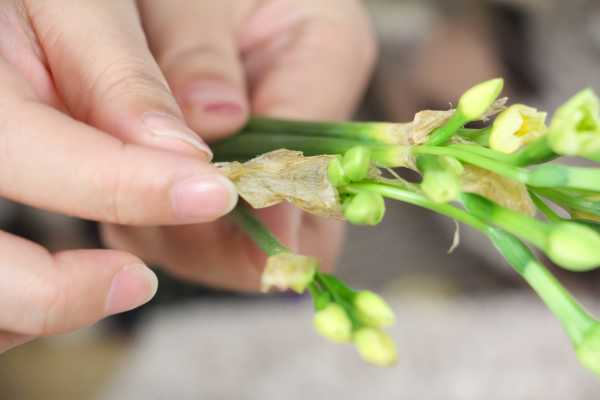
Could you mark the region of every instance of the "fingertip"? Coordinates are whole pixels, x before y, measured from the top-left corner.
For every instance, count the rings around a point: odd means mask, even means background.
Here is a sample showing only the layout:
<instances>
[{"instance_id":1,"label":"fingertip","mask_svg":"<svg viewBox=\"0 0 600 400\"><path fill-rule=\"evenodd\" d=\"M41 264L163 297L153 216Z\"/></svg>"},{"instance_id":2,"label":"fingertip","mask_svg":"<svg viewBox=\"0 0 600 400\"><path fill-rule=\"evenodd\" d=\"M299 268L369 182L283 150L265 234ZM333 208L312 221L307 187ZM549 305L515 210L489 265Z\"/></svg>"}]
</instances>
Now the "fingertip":
<instances>
[{"instance_id":1,"label":"fingertip","mask_svg":"<svg viewBox=\"0 0 600 400\"><path fill-rule=\"evenodd\" d=\"M234 184L224 176L216 174L206 175L195 176L179 182L175 184L171 191L171 197L172 207L176 217L181 221L187 223L210 222L215 220L229 213L236 206L238 199L238 193Z\"/></svg>"},{"instance_id":2,"label":"fingertip","mask_svg":"<svg viewBox=\"0 0 600 400\"><path fill-rule=\"evenodd\" d=\"M143 128L147 134L145 138L139 138L133 142L144 143L161 149L171 150L185 154L189 154L193 156L198 156L206 161L211 161L213 156L212 152L206 143L201 139L199 135L187 126L182 120L168 113L151 111L143 114L141 119Z\"/></svg>"},{"instance_id":3,"label":"fingertip","mask_svg":"<svg viewBox=\"0 0 600 400\"><path fill-rule=\"evenodd\" d=\"M136 262L125 266L118 272L114 275L107 295L106 304L106 315L112 315L130 310L138 307L146 303L152 299L156 293L158 286L158 280L155 274L141 262Z\"/></svg>"}]
</instances>

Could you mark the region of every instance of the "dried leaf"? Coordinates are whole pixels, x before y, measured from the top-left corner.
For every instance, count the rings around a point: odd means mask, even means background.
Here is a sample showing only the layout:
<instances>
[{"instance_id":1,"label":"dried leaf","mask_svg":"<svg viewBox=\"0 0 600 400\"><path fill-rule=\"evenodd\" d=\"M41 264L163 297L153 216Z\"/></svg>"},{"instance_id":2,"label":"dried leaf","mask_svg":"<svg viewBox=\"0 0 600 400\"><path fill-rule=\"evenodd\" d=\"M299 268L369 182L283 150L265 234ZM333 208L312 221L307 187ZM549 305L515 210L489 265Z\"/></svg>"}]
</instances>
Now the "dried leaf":
<instances>
[{"instance_id":1,"label":"dried leaf","mask_svg":"<svg viewBox=\"0 0 600 400\"><path fill-rule=\"evenodd\" d=\"M261 278L261 290L267 293L270 289L275 288L281 291L292 290L300 294L304 292L309 284L313 281L316 272L318 268L318 262L313 258L290 253L281 253L268 258L266 266Z\"/></svg>"},{"instance_id":2,"label":"dried leaf","mask_svg":"<svg viewBox=\"0 0 600 400\"><path fill-rule=\"evenodd\" d=\"M459 247L460 243L460 227L459 223L455 220L454 219L455 228L451 245L448 250L446 254L451 254Z\"/></svg>"},{"instance_id":3,"label":"dried leaf","mask_svg":"<svg viewBox=\"0 0 600 400\"><path fill-rule=\"evenodd\" d=\"M403 136L399 137L398 144L409 145L416 145L425 143L430 134L436 129L444 125L456 110L451 109L446 111L439 111L427 110L419 112L415 115L413 122L409 124L398 132L403 132ZM504 110L508 98L501 98L496 101L482 117L481 120L486 121L491 117Z\"/></svg>"},{"instance_id":4,"label":"dried leaf","mask_svg":"<svg viewBox=\"0 0 600 400\"><path fill-rule=\"evenodd\" d=\"M304 210L313 214L329 217L343 218L338 192L328 179L327 174L328 163L335 157L328 155L304 157L301 152L286 150L282 149L267 153L244 163L234 162L217 164L221 171L235 184L240 196L254 208L263 208L287 201Z\"/></svg>"},{"instance_id":5,"label":"dried leaf","mask_svg":"<svg viewBox=\"0 0 600 400\"><path fill-rule=\"evenodd\" d=\"M465 163L464 168L464 172L461 176L461 183L463 192L471 192L479 194L499 204L504 207L532 216L535 214L535 209L525 185L511 180L494 173Z\"/></svg>"}]
</instances>

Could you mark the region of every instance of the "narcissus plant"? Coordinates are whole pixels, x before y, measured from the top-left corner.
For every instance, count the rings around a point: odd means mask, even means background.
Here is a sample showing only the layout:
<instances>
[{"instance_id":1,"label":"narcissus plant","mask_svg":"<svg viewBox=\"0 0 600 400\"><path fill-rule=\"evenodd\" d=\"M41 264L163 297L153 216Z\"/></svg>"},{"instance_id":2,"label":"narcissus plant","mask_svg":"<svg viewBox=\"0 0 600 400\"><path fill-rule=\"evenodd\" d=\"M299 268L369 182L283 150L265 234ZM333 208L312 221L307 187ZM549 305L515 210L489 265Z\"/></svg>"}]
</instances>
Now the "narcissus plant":
<instances>
[{"instance_id":1,"label":"narcissus plant","mask_svg":"<svg viewBox=\"0 0 600 400\"><path fill-rule=\"evenodd\" d=\"M396 348L392 338L382 330L395 322L394 311L380 296L372 292L352 289L334 276L320 271L317 259L291 253L252 214L251 209L267 207L285 201L316 215L344 220L357 225L378 225L385 216L385 201L401 201L425 208L475 228L491 241L513 269L531 286L561 323L583 365L600 375L600 323L579 305L575 299L534 255L529 246L543 253L558 266L570 271L583 272L600 267L600 169L596 167L575 167L557 162L561 156L576 156L600 162L600 100L590 88L580 92L558 109L546 127L546 113L528 105L518 104L506 107L506 99L499 99L503 84L502 79L492 79L467 90L454 110L420 112L408 123L350 122L312 122L253 117L239 134L215 144L213 148L220 170L235 183L240 195L249 205L238 206L231 216L269 257L262 279L263 290L276 289L310 293L315 310L314 327L319 334L335 343L352 343L365 361L382 367L396 363ZM396 167L410 168L422 175L421 183L408 183L389 169ZM474 129L464 125L477 120L483 121L483 127Z\"/></svg>"}]
</instances>

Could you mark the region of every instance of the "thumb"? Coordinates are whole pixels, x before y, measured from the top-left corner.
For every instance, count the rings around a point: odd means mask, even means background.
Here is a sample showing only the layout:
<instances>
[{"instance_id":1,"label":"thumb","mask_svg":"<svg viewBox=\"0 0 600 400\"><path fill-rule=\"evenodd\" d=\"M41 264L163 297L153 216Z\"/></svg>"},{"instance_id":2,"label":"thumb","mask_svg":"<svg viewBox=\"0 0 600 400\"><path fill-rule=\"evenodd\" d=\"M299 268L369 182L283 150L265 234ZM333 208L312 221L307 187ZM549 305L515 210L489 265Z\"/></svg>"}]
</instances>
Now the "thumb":
<instances>
[{"instance_id":1,"label":"thumb","mask_svg":"<svg viewBox=\"0 0 600 400\"><path fill-rule=\"evenodd\" d=\"M0 314L0 331L12 332L23 335L44 336L68 332L91 324L110 315L130 310L147 302L154 296L157 288L157 280L154 274L135 257L124 252L97 250L69 251L51 255L46 250L35 244L5 233L0 233L0 253L2 257L0 264L0 300L3 310Z\"/></svg>"}]
</instances>

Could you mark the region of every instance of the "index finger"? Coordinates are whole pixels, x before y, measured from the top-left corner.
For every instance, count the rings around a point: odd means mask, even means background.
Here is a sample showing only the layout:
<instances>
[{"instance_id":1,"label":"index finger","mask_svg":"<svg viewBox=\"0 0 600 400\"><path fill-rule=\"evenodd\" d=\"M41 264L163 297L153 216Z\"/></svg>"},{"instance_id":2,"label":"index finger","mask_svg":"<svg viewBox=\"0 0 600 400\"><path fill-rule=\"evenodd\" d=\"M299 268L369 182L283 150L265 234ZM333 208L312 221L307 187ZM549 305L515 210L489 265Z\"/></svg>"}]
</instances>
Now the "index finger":
<instances>
[{"instance_id":1,"label":"index finger","mask_svg":"<svg viewBox=\"0 0 600 400\"><path fill-rule=\"evenodd\" d=\"M120 224L138 225L179 224L210 221L228 213L237 202L237 194L233 185L213 167L202 160L127 144L33 100L22 93L28 93L27 88L10 69L0 62L0 92L4 94L0 102L0 195L15 201L77 217Z\"/></svg>"}]
</instances>

